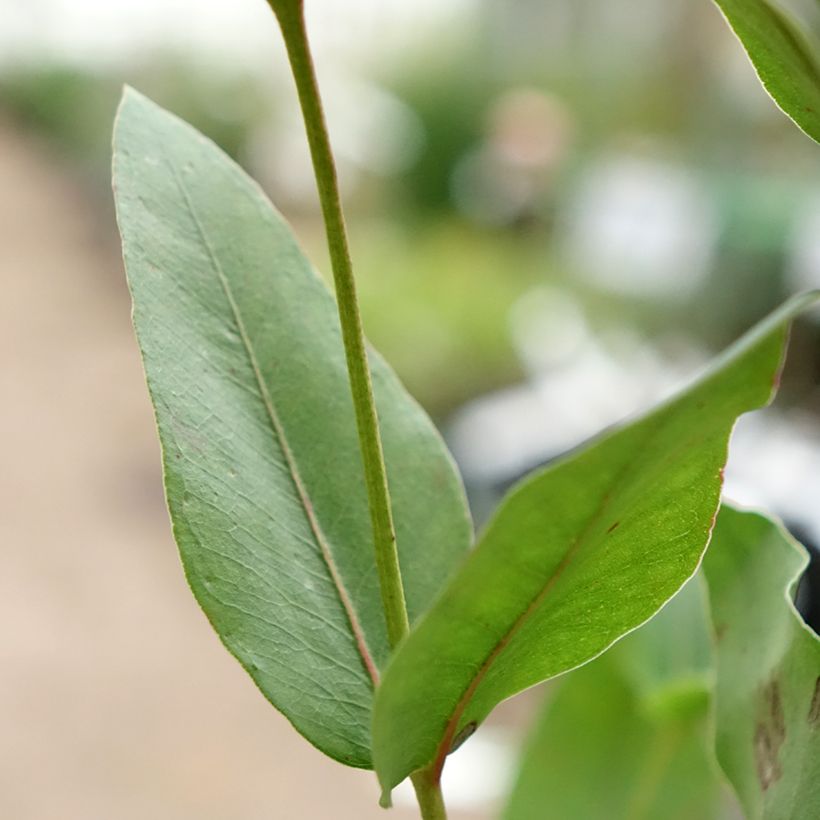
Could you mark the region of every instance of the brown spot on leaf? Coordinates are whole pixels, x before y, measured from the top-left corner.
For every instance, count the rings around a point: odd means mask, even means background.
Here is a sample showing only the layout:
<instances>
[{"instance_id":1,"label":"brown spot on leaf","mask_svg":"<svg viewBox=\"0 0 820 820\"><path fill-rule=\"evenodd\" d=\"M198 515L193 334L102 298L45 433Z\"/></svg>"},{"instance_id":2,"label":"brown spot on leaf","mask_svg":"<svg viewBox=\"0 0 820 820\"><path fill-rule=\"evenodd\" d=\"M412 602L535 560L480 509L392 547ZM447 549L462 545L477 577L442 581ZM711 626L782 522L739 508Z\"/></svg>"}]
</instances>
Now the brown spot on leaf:
<instances>
[{"instance_id":1,"label":"brown spot on leaf","mask_svg":"<svg viewBox=\"0 0 820 820\"><path fill-rule=\"evenodd\" d=\"M606 530L607 534L608 534L612 532L619 527L620 523L620 521L616 521Z\"/></svg>"},{"instance_id":2,"label":"brown spot on leaf","mask_svg":"<svg viewBox=\"0 0 820 820\"><path fill-rule=\"evenodd\" d=\"M779 686L777 680L772 680L768 686L764 689L764 695L766 699L770 719L774 735L781 745L785 737L785 721L781 697L779 690Z\"/></svg>"},{"instance_id":3,"label":"brown spot on leaf","mask_svg":"<svg viewBox=\"0 0 820 820\"><path fill-rule=\"evenodd\" d=\"M773 745L772 738L764 724L758 724L754 738L754 747L757 775L762 790L766 792L782 775L782 769L777 754L777 750Z\"/></svg>"},{"instance_id":4,"label":"brown spot on leaf","mask_svg":"<svg viewBox=\"0 0 820 820\"><path fill-rule=\"evenodd\" d=\"M820 729L820 675L816 680L812 698L808 715L808 721L811 727L815 729Z\"/></svg>"},{"instance_id":5,"label":"brown spot on leaf","mask_svg":"<svg viewBox=\"0 0 820 820\"><path fill-rule=\"evenodd\" d=\"M761 714L756 727L754 737L754 750L757 774L762 790L765 791L782 777L782 766L779 759L779 752L786 736L785 719L778 682L773 680L761 691Z\"/></svg>"}]
</instances>

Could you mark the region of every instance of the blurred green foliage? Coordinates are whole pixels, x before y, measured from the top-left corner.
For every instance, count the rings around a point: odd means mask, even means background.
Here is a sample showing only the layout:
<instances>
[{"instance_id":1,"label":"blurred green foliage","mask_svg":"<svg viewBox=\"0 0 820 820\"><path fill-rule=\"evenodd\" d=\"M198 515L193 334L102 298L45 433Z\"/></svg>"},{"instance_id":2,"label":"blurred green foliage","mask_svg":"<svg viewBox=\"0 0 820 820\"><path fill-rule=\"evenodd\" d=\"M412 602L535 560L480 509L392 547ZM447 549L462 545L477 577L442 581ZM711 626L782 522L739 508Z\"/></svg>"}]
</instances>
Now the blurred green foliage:
<instances>
[{"instance_id":1,"label":"blurred green foliage","mask_svg":"<svg viewBox=\"0 0 820 820\"><path fill-rule=\"evenodd\" d=\"M344 187L368 334L429 411L440 417L471 397L523 378L509 330L509 308L534 285L555 279L575 291L594 326L616 320L635 325L651 336L675 329L718 349L763 315L787 293L788 246L797 214L819 178L811 145L768 105L748 66L750 94L760 93L761 105L738 94L722 53L733 41L715 9L680 3L669 7L665 25L633 46L616 37L605 51L593 0L553 4L496 0L469 24L393 59L369 75L411 110L421 129L418 156L391 174L362 173L364 185ZM109 172L110 130L122 77L203 131L255 175L286 103L258 73L160 52L142 65L98 70L56 65L23 65L0 72L0 111L43 135L105 191ZM561 243L575 193L601 156L631 154L689 169L706 181L719 215L717 252L701 289L690 297L665 304L651 296L615 294L586 282ZM494 112L507 93L524 88L541 94L567 116L567 143L552 172L520 216L487 227L459 209L453 183L467 158L480 158L491 142ZM318 214L286 200L276 187L273 200L292 218L320 268L325 253ZM792 0L807 20L820 20L814 0ZM549 30L564 20L566 40ZM480 191L492 202L493 188Z\"/></svg>"},{"instance_id":2,"label":"blurred green foliage","mask_svg":"<svg viewBox=\"0 0 820 820\"><path fill-rule=\"evenodd\" d=\"M473 60L457 51L446 60L442 58L403 66L401 72L386 78L386 85L415 112L423 124L424 144L417 162L392 182L399 201L416 215L434 216L453 209L451 186L453 171L468 151L478 144L483 134L486 112L499 85L478 68Z\"/></svg>"},{"instance_id":3,"label":"blurred green foliage","mask_svg":"<svg viewBox=\"0 0 820 820\"><path fill-rule=\"evenodd\" d=\"M87 166L99 163L100 157L110 153L110 133L99 126L112 117L118 96L117 84L113 79L70 66L42 66L12 71L0 76L0 106L25 125L53 140L70 158Z\"/></svg>"},{"instance_id":4,"label":"blurred green foliage","mask_svg":"<svg viewBox=\"0 0 820 820\"><path fill-rule=\"evenodd\" d=\"M107 185L110 164L111 124L121 92L121 84L113 73L79 68L75 66L56 64L22 67L0 74L0 107L23 125L43 135L72 162L78 163L96 179ZM128 81L154 96L212 138L235 159L241 157L253 130L270 115L274 103L266 87L251 75L213 70L171 55L156 58L148 65L128 73Z\"/></svg>"},{"instance_id":5,"label":"blurred green foliage","mask_svg":"<svg viewBox=\"0 0 820 820\"><path fill-rule=\"evenodd\" d=\"M395 367L411 391L433 414L440 417L473 396L519 380L522 375L511 341L508 310L529 287L553 275L539 236L519 237L506 233L480 231L455 219L444 220L422 229L388 223L365 223L353 231L353 249L357 261L364 318L370 339Z\"/></svg>"}]
</instances>

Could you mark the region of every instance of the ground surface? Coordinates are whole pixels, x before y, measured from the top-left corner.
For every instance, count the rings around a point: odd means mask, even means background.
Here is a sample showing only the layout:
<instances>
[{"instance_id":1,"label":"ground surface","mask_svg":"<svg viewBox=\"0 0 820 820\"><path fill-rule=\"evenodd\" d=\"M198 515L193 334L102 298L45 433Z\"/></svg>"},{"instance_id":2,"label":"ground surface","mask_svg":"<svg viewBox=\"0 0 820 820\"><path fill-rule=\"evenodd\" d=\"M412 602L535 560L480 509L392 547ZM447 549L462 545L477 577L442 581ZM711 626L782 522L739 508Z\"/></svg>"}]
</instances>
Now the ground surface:
<instances>
[{"instance_id":1,"label":"ground surface","mask_svg":"<svg viewBox=\"0 0 820 820\"><path fill-rule=\"evenodd\" d=\"M405 820L415 813L398 808L388 815L377 808L374 776L332 764L301 739L265 701L214 636L186 587L170 533L160 487L158 448L129 316L129 304L110 224L47 149L0 121L0 439L3 443L0 473L0 817L18 820L258 820L312 818Z\"/></svg>"}]
</instances>

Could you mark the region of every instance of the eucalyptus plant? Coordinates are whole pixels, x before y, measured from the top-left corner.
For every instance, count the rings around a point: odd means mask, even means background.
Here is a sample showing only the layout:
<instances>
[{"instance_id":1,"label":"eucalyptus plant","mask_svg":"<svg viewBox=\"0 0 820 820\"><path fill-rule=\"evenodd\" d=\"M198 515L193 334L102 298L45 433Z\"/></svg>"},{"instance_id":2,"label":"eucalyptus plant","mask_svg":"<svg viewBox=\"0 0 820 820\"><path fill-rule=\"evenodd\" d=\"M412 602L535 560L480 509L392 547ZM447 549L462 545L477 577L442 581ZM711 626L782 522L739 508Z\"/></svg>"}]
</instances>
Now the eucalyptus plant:
<instances>
[{"instance_id":1,"label":"eucalyptus plant","mask_svg":"<svg viewBox=\"0 0 820 820\"><path fill-rule=\"evenodd\" d=\"M816 818L820 812L820 643L793 608L794 584L806 561L804 550L767 518L720 505L729 437L739 415L769 404L778 386L791 320L818 299L814 292L794 298L741 338L690 386L647 414L606 433L514 486L476 539L458 471L436 429L363 334L337 178L300 0L268 0L282 31L305 122L333 270L335 300L295 242L290 228L254 182L210 141L133 90L125 90L113 140L115 195L134 318L161 441L166 497L190 588L219 636L269 701L318 749L343 764L376 770L385 807L396 784L411 777L423 819L446 817L440 782L446 759L504 698L573 669L533 730L505 817L717 817L721 806L711 747L749 818ZM809 136L820 140L820 78L816 51L796 24L765 0L717 0L774 98ZM659 743L668 750L648 787L640 762ZM584 794L573 792L566 767L589 774Z\"/></svg>"}]
</instances>

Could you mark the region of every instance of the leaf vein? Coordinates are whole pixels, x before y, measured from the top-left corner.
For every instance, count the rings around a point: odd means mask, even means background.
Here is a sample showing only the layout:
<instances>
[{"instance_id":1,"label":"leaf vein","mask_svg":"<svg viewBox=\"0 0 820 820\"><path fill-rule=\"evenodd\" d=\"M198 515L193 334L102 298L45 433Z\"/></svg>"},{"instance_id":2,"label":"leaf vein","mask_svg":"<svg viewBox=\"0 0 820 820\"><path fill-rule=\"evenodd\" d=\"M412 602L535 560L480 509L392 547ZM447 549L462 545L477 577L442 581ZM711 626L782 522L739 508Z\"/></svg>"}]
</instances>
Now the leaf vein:
<instances>
[{"instance_id":1,"label":"leaf vein","mask_svg":"<svg viewBox=\"0 0 820 820\"><path fill-rule=\"evenodd\" d=\"M366 644L363 631L334 561L328 544L317 519L303 482L299 474L283 428L262 375L254 350L229 283L218 256L211 244L197 213L192 200L174 163L166 155L166 161L209 258L210 264L216 274L229 306L253 372L274 434L280 446L305 513L338 594L342 607L346 614L362 661L373 683L377 683L378 675L374 661Z\"/></svg>"}]
</instances>

